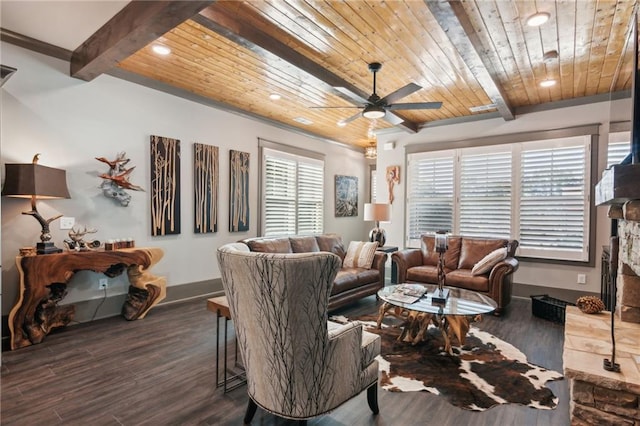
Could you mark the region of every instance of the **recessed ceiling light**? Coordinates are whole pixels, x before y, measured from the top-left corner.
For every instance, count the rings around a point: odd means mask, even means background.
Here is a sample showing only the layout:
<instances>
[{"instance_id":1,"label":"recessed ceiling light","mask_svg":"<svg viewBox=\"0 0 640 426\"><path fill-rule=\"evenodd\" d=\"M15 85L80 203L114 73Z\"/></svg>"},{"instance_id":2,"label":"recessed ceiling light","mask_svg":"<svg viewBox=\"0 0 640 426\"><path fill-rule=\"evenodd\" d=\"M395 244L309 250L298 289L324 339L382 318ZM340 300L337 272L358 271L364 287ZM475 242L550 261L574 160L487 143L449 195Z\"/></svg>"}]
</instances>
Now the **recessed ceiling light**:
<instances>
[{"instance_id":1,"label":"recessed ceiling light","mask_svg":"<svg viewBox=\"0 0 640 426\"><path fill-rule=\"evenodd\" d=\"M552 79L548 79L541 81L539 85L541 86L540 87L546 88L554 86L556 84L556 80Z\"/></svg>"},{"instance_id":2,"label":"recessed ceiling light","mask_svg":"<svg viewBox=\"0 0 640 426\"><path fill-rule=\"evenodd\" d=\"M273 93L269 95L269 98L272 100L279 100L281 99L281 95L277 93Z\"/></svg>"},{"instance_id":3,"label":"recessed ceiling light","mask_svg":"<svg viewBox=\"0 0 640 426\"><path fill-rule=\"evenodd\" d=\"M309 125L313 124L313 121L310 120L306 118L302 117L296 117L298 118L294 118L294 121L298 122L302 124Z\"/></svg>"},{"instance_id":4,"label":"recessed ceiling light","mask_svg":"<svg viewBox=\"0 0 640 426\"><path fill-rule=\"evenodd\" d=\"M549 20L550 16L550 14L546 12L537 12L529 17L526 22L528 26L539 26L545 23Z\"/></svg>"},{"instance_id":5,"label":"recessed ceiling light","mask_svg":"<svg viewBox=\"0 0 640 426\"><path fill-rule=\"evenodd\" d=\"M341 127L345 127L347 123L343 120L341 120L337 122L337 126Z\"/></svg>"},{"instance_id":6,"label":"recessed ceiling light","mask_svg":"<svg viewBox=\"0 0 640 426\"><path fill-rule=\"evenodd\" d=\"M165 46L161 45L153 45L152 48L153 52L160 55L167 55L171 53L171 49Z\"/></svg>"}]
</instances>

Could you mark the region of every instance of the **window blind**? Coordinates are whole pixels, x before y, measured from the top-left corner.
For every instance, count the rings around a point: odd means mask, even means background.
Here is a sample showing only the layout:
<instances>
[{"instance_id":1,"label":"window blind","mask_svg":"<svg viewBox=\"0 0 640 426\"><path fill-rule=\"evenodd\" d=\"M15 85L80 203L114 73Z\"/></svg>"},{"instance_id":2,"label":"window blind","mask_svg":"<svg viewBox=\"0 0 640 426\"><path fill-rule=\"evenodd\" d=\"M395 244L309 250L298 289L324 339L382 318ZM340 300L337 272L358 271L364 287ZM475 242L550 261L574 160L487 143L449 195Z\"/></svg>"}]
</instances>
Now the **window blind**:
<instances>
[{"instance_id":1,"label":"window blind","mask_svg":"<svg viewBox=\"0 0 640 426\"><path fill-rule=\"evenodd\" d=\"M277 236L303 234L319 234L323 232L324 203L323 198L324 166L323 161L285 153L265 148L263 152L263 165L262 236Z\"/></svg>"},{"instance_id":2,"label":"window blind","mask_svg":"<svg viewBox=\"0 0 640 426\"><path fill-rule=\"evenodd\" d=\"M627 131L621 132L610 133L607 154L607 168L609 168L613 165L619 164L630 152L630 132Z\"/></svg>"},{"instance_id":3,"label":"window blind","mask_svg":"<svg viewBox=\"0 0 640 426\"><path fill-rule=\"evenodd\" d=\"M588 223L585 218L588 211L586 189L588 180L587 167L587 147L583 138L578 138L577 144L561 146L533 147L524 146L521 152L521 182L519 238L521 251L528 256L546 257L545 251L551 253L561 251L565 253L562 258L569 260L587 260ZM554 145L552 142L542 145Z\"/></svg>"},{"instance_id":4,"label":"window blind","mask_svg":"<svg viewBox=\"0 0 640 426\"><path fill-rule=\"evenodd\" d=\"M460 233L465 236L509 238L511 231L511 182L512 176L511 159L512 153L508 151L485 153L477 153L465 151L461 154L460 187Z\"/></svg>"},{"instance_id":5,"label":"window blind","mask_svg":"<svg viewBox=\"0 0 640 426\"><path fill-rule=\"evenodd\" d=\"M408 166L408 180L410 184L408 190L407 210L408 224L408 246L419 246L419 239L422 234L443 230L453 230L453 204L454 196L453 151L440 156L411 155Z\"/></svg>"}]
</instances>

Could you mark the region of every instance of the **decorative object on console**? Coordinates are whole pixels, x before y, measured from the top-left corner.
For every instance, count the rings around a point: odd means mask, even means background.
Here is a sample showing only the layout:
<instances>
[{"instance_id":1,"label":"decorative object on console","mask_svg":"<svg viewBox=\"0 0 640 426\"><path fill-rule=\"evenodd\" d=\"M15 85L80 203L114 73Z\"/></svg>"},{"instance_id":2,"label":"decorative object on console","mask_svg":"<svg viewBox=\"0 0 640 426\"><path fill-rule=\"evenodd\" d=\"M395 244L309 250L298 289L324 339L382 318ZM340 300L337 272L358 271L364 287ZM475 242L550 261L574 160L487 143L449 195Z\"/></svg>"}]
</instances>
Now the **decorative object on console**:
<instances>
[{"instance_id":1,"label":"decorative object on console","mask_svg":"<svg viewBox=\"0 0 640 426\"><path fill-rule=\"evenodd\" d=\"M578 298L576 302L576 306L583 312L589 314L594 314L603 311L605 308L603 301L597 297L593 296L583 296Z\"/></svg>"},{"instance_id":2,"label":"decorative object on console","mask_svg":"<svg viewBox=\"0 0 640 426\"><path fill-rule=\"evenodd\" d=\"M218 202L219 180L219 148L215 146L197 143L193 143L194 195L194 233L208 233L217 232L218 224Z\"/></svg>"},{"instance_id":3,"label":"decorative object on console","mask_svg":"<svg viewBox=\"0 0 640 426\"><path fill-rule=\"evenodd\" d=\"M249 230L249 187L250 153L233 150L230 150L230 173L229 222L230 232L241 232Z\"/></svg>"},{"instance_id":4,"label":"decorative object on console","mask_svg":"<svg viewBox=\"0 0 640 426\"><path fill-rule=\"evenodd\" d=\"M62 249L57 248L52 241L49 226L51 222L61 217L61 214L45 220L38 212L36 206L36 199L70 198L66 180L66 171L37 164L40 154L35 154L31 164L6 164L6 177L2 192L3 196L31 199L31 211L21 213L33 216L40 224L42 228L40 239L36 246L37 254L60 253Z\"/></svg>"},{"instance_id":5,"label":"decorative object on console","mask_svg":"<svg viewBox=\"0 0 640 426\"><path fill-rule=\"evenodd\" d=\"M335 175L335 217L352 217L358 215L358 178L353 176Z\"/></svg>"},{"instance_id":6,"label":"decorative object on console","mask_svg":"<svg viewBox=\"0 0 640 426\"><path fill-rule=\"evenodd\" d=\"M180 214L180 140L152 135L150 139L151 193L151 236L159 236L173 234L180 234L181 227Z\"/></svg>"},{"instance_id":7,"label":"decorative object on console","mask_svg":"<svg viewBox=\"0 0 640 426\"><path fill-rule=\"evenodd\" d=\"M84 241L84 236L87 234L92 234L97 232L97 229L89 229L85 226L81 232L79 228L76 230L74 226L68 233L70 239L65 239L64 242L65 246L68 250L81 251L86 251L96 249L101 245L100 241L96 240Z\"/></svg>"},{"instance_id":8,"label":"decorative object on console","mask_svg":"<svg viewBox=\"0 0 640 426\"><path fill-rule=\"evenodd\" d=\"M435 250L438 254L438 290L431 295L433 303L446 303L449 292L449 290L444 288L445 283L444 260L444 255L448 248L448 232L442 230L435 232Z\"/></svg>"},{"instance_id":9,"label":"decorative object on console","mask_svg":"<svg viewBox=\"0 0 640 426\"><path fill-rule=\"evenodd\" d=\"M392 204L394 200L393 189L395 184L400 184L400 166L388 166L386 170L386 178L388 186L388 192L389 204Z\"/></svg>"},{"instance_id":10,"label":"decorative object on console","mask_svg":"<svg viewBox=\"0 0 640 426\"><path fill-rule=\"evenodd\" d=\"M108 173L104 173L98 176L104 180L100 186L106 197L112 198L118 201L120 205L126 207L131 202L131 196L124 190L127 189L138 191L145 191L141 187L133 184L129 181L130 175L135 168L135 166L128 168L125 167L130 161L125 152L120 152L113 161L107 159L103 157L95 157L95 159L108 164L110 168Z\"/></svg>"},{"instance_id":11,"label":"decorative object on console","mask_svg":"<svg viewBox=\"0 0 640 426\"><path fill-rule=\"evenodd\" d=\"M380 226L380 222L389 222L391 217L391 205L382 203L365 203L364 208L364 221L376 221L376 226L369 232L369 241L378 243L380 247L384 246L386 241L386 232Z\"/></svg>"}]
</instances>

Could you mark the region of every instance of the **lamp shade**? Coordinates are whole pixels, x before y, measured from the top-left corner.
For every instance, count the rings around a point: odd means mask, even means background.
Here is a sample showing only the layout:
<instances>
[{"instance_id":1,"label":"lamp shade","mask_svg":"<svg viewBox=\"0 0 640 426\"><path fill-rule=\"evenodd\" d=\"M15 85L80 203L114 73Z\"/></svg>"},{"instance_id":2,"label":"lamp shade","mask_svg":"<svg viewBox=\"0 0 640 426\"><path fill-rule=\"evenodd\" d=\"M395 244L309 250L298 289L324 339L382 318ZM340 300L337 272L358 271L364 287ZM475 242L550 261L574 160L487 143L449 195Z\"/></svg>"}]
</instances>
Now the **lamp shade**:
<instances>
[{"instance_id":1,"label":"lamp shade","mask_svg":"<svg viewBox=\"0 0 640 426\"><path fill-rule=\"evenodd\" d=\"M42 199L61 198L70 198L66 180L66 172L63 170L44 166L33 163L26 164L6 164L6 174L4 186L2 190L2 196L28 198L35 196Z\"/></svg>"},{"instance_id":2,"label":"lamp shade","mask_svg":"<svg viewBox=\"0 0 640 426\"><path fill-rule=\"evenodd\" d=\"M390 221L391 215L391 204L375 203L365 203L364 208L364 220L369 221L386 222Z\"/></svg>"}]
</instances>

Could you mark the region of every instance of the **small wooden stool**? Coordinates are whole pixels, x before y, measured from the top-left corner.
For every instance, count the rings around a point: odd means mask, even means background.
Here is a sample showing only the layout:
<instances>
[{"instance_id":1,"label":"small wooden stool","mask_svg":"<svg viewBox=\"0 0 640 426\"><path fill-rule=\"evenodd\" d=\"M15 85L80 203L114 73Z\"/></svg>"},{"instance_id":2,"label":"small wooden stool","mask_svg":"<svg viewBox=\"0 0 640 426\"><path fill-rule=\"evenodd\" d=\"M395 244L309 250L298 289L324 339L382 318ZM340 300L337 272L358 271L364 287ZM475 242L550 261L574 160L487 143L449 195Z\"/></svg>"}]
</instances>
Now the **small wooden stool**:
<instances>
[{"instance_id":1,"label":"small wooden stool","mask_svg":"<svg viewBox=\"0 0 640 426\"><path fill-rule=\"evenodd\" d=\"M232 320L227 299L225 296L218 297L207 299L207 309L216 313L216 387L223 387L224 394L246 383L246 378L244 368L238 364L238 357L237 340L235 340L235 356L234 367L241 370L242 372L230 371L227 366L227 339L228 321ZM219 324L221 318L224 318L224 358L223 365L224 371L223 376L223 380L219 380L220 339ZM234 374L228 377L228 372Z\"/></svg>"}]
</instances>

